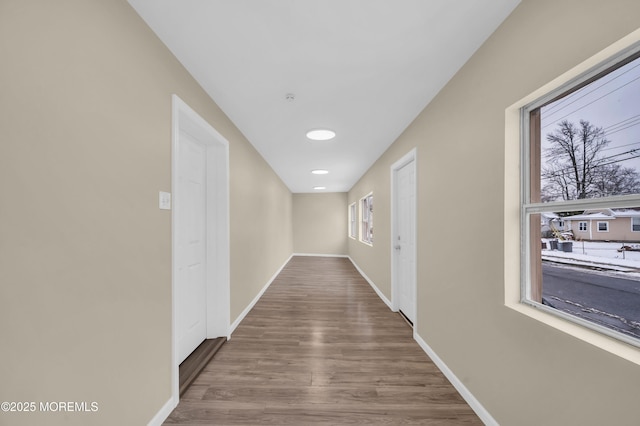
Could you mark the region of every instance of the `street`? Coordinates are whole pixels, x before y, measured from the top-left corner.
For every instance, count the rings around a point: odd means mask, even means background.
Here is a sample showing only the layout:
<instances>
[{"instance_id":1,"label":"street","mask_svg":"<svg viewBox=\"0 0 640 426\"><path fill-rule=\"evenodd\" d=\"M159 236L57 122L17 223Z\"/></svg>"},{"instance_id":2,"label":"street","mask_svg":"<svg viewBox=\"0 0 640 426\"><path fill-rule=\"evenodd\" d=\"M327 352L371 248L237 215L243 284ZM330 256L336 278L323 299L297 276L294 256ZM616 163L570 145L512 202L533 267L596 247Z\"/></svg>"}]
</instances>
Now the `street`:
<instances>
[{"instance_id":1,"label":"street","mask_svg":"<svg viewBox=\"0 0 640 426\"><path fill-rule=\"evenodd\" d=\"M640 338L640 281L617 277L599 272L576 268L552 265L543 262L543 297L546 303L558 309L607 327L635 337Z\"/></svg>"}]
</instances>

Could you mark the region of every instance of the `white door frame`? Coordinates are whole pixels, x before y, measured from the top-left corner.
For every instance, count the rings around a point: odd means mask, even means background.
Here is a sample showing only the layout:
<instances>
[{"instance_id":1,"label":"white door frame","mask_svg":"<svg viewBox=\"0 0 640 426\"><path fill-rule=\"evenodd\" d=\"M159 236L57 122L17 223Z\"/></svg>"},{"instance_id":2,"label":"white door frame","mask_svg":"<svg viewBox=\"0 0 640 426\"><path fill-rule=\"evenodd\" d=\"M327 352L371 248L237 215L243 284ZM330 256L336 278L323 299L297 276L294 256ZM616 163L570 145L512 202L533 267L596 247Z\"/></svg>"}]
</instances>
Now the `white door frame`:
<instances>
[{"instance_id":1,"label":"white door frame","mask_svg":"<svg viewBox=\"0 0 640 426\"><path fill-rule=\"evenodd\" d=\"M390 190L391 192L391 206L390 210L391 222L391 289L392 297L391 299L392 309L395 313L399 311L399 290L396 278L396 259L395 250L397 230L397 221L396 212L398 191L396 190L397 182L397 174L400 169L409 164L413 164L414 172L414 200L415 198L414 226L415 233L414 238L414 251L413 255L415 260L416 270L414 276L416 280L414 287L416 293L413 298L415 305L413 310L415 314L413 321L414 336L417 334L418 313L417 306L417 229L417 149L414 148L390 166L391 180Z\"/></svg>"},{"instance_id":2,"label":"white door frame","mask_svg":"<svg viewBox=\"0 0 640 426\"><path fill-rule=\"evenodd\" d=\"M176 266L177 260L176 213L182 207L176 202L177 198L178 161L181 132L185 132L206 146L206 225L207 233L206 237L207 255L206 267L207 287L206 305L207 313L207 338L229 337L230 323L230 277L229 266L230 262L229 207L229 152L228 141L183 101L176 95L172 95L172 189L173 195L172 236L172 399L175 407L179 400L179 390L176 309Z\"/></svg>"}]
</instances>

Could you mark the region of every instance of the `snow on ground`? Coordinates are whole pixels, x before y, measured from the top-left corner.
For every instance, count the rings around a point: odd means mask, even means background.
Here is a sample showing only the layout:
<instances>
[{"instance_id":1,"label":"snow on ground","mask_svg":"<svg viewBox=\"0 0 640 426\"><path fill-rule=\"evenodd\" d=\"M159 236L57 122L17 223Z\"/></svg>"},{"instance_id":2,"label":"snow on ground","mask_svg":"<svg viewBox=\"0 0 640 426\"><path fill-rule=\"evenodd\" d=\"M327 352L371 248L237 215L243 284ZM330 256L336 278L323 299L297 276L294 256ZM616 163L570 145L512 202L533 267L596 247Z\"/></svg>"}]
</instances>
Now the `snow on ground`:
<instances>
[{"instance_id":1,"label":"snow on ground","mask_svg":"<svg viewBox=\"0 0 640 426\"><path fill-rule=\"evenodd\" d=\"M558 259L565 263L574 263L577 265L594 264L605 267L609 267L614 270L632 272L627 269L636 269L640 270L640 251L630 251L618 252L622 245L620 242L602 242L572 241L572 252L566 252L559 250L542 249L542 258L549 260ZM632 247L638 247L638 244L625 244ZM549 246L548 239L541 240Z\"/></svg>"}]
</instances>

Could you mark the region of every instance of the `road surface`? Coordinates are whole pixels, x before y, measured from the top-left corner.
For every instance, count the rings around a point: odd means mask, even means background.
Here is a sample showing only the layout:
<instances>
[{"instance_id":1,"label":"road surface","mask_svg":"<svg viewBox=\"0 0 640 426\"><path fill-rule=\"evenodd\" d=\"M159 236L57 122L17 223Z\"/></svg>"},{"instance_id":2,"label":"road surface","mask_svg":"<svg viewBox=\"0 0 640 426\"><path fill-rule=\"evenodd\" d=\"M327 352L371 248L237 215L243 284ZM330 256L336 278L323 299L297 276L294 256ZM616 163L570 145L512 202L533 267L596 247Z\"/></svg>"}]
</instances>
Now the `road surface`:
<instances>
[{"instance_id":1,"label":"road surface","mask_svg":"<svg viewBox=\"0 0 640 426\"><path fill-rule=\"evenodd\" d=\"M543 262L543 297L551 306L596 323L635 337L640 338L640 281L631 279L622 278L601 272L571 267L553 265Z\"/></svg>"}]
</instances>

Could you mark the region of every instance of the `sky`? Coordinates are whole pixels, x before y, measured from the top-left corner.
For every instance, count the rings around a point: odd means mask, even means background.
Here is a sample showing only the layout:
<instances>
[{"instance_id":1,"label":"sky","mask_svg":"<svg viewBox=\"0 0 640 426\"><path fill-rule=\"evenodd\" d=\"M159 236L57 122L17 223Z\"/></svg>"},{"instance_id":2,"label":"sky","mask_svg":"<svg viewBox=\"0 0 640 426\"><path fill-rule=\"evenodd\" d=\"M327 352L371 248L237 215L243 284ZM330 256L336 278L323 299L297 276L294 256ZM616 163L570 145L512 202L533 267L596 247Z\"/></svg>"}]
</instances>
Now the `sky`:
<instances>
[{"instance_id":1,"label":"sky","mask_svg":"<svg viewBox=\"0 0 640 426\"><path fill-rule=\"evenodd\" d=\"M569 95L541 108L542 145L543 159L544 165L544 149L550 145L546 139L546 135L558 128L558 123L564 120L568 120L576 125L582 120L587 120L592 124L605 130L605 137L612 142L602 152L602 156L611 157L611 162L616 162L624 167L634 167L640 174L640 57L622 67Z\"/></svg>"}]
</instances>

